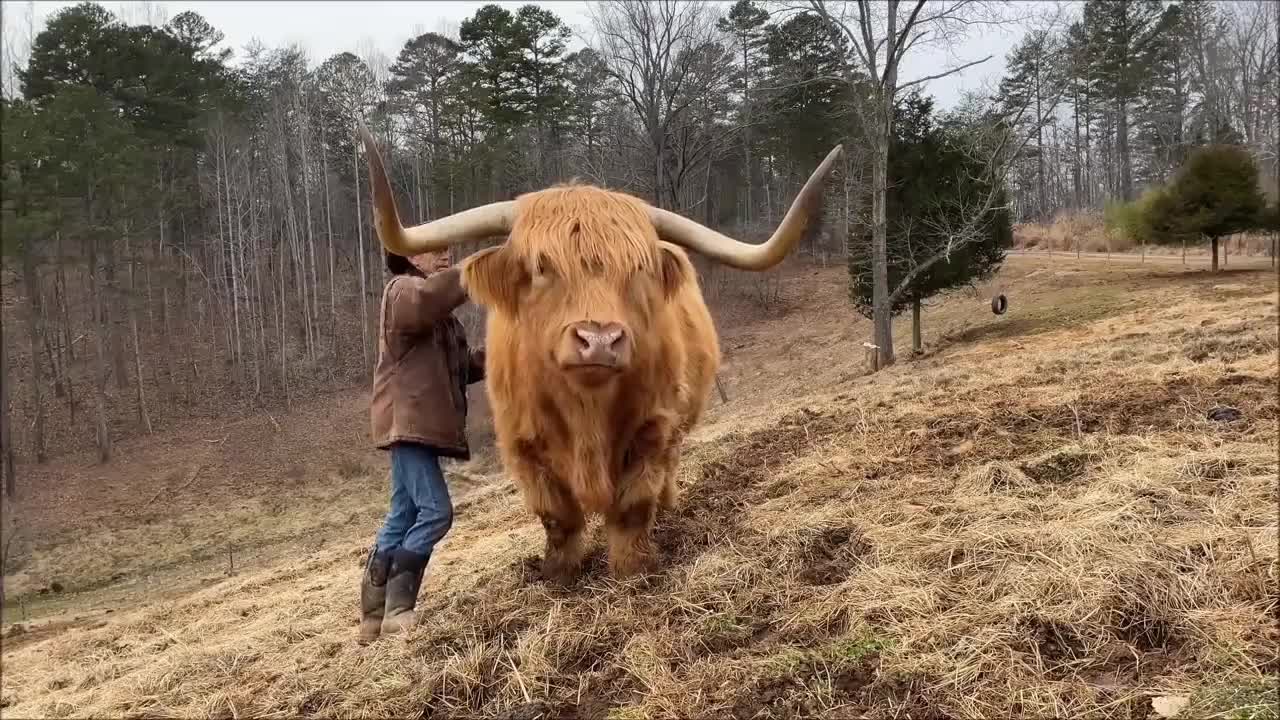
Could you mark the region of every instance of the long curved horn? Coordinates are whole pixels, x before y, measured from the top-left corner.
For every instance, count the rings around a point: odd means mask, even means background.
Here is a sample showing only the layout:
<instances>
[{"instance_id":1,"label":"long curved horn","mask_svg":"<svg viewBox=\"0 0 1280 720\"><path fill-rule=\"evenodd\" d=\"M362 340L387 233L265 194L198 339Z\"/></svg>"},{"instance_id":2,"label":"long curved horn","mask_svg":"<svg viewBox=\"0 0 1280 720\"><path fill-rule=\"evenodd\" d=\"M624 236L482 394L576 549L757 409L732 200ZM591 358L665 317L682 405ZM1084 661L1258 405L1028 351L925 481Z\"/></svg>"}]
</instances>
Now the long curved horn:
<instances>
[{"instance_id":1,"label":"long curved horn","mask_svg":"<svg viewBox=\"0 0 1280 720\"><path fill-rule=\"evenodd\" d=\"M375 228L382 244L389 252L407 257L427 252L438 252L465 241L510 233L514 209L514 201L497 202L474 208L406 229L400 221L390 182L374 139L362 121L358 119L357 125L366 153L373 203Z\"/></svg>"},{"instance_id":2,"label":"long curved horn","mask_svg":"<svg viewBox=\"0 0 1280 720\"><path fill-rule=\"evenodd\" d=\"M753 271L765 270L781 262L803 234L811 219L823 192L823 184L842 151L842 145L837 145L830 152L804 185L773 235L763 244L743 243L675 213L655 207L650 208L650 216L660 238L700 253L731 267Z\"/></svg>"}]
</instances>

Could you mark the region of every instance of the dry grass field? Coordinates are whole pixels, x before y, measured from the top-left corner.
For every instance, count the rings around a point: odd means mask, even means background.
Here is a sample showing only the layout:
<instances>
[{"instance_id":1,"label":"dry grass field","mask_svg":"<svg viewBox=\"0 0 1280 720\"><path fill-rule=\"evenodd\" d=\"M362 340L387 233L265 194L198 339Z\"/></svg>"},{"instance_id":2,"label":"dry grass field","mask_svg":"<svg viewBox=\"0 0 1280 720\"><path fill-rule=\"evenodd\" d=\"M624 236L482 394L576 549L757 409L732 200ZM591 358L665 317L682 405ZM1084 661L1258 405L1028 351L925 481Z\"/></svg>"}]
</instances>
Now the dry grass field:
<instances>
[{"instance_id":1,"label":"dry grass field","mask_svg":"<svg viewBox=\"0 0 1280 720\"><path fill-rule=\"evenodd\" d=\"M660 519L656 537L666 563L657 575L622 583L606 578L598 551L577 586L557 591L537 571L542 534L490 458L454 470L457 523L429 567L415 633L362 648L354 644L359 567L386 500L385 460L363 452L363 400L357 393L288 417L186 431L184 452L137 449L139 485L32 500L51 519L57 508L84 507L69 526L47 526L7 585L9 592L0 702L5 717L458 717L515 718L1067 717L1148 718L1156 704L1188 718L1276 718L1280 605L1277 541L1278 302L1275 272L1243 261L1216 275L1171 265L1015 256L979 295L954 295L925 311L926 353L910 357L908 318L898 326L899 365L866 376L862 347L869 325L849 312L840 268L808 269L783 284L783 310L764 321L736 323L724 331L728 404L717 400L683 456L681 506ZM1006 293L1011 309L997 318L987 307L991 292ZM240 456L253 471L222 483Z\"/></svg>"},{"instance_id":2,"label":"dry grass field","mask_svg":"<svg viewBox=\"0 0 1280 720\"><path fill-rule=\"evenodd\" d=\"M1211 251L1208 241L1191 245L1185 248L1179 245L1140 245L1129 238L1108 231L1102 213L1064 210L1058 213L1049 223L1020 223L1014 227L1015 247L1025 251L1077 254L1135 254L1154 258L1185 257L1189 264L1208 263ZM1251 258L1270 257L1276 240L1271 234L1252 232L1237 234L1221 239L1221 260L1226 267L1242 260L1247 264Z\"/></svg>"}]
</instances>

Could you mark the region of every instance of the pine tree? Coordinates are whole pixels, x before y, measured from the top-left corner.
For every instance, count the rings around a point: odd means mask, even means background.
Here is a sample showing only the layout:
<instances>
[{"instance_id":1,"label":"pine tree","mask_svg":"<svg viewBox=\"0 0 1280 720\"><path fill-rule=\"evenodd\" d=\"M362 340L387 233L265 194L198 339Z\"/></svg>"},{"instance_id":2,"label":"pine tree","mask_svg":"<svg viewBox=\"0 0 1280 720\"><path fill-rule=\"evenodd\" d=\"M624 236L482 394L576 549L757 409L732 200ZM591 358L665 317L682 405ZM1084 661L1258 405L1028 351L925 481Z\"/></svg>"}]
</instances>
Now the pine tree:
<instances>
[{"instance_id":1,"label":"pine tree","mask_svg":"<svg viewBox=\"0 0 1280 720\"><path fill-rule=\"evenodd\" d=\"M1143 86L1137 110L1141 117L1138 136L1146 160L1138 173L1140 180L1157 184L1165 181L1185 160L1189 141L1186 130L1191 101L1191 70L1187 51L1190 41L1183 6L1171 5L1165 8L1158 22L1144 62L1149 70L1148 79Z\"/></svg>"},{"instance_id":2,"label":"pine tree","mask_svg":"<svg viewBox=\"0 0 1280 720\"><path fill-rule=\"evenodd\" d=\"M753 125L757 122L759 99L753 94L758 88L751 82L759 73L759 56L764 45L769 14L753 0L737 0L727 15L718 21L717 28L734 39L736 60L739 64L733 78L735 91L739 96L738 114L741 127L745 186L744 217L749 218L755 214L754 188L759 174L758 166L759 162Z\"/></svg>"},{"instance_id":3,"label":"pine tree","mask_svg":"<svg viewBox=\"0 0 1280 720\"><path fill-rule=\"evenodd\" d=\"M1045 220L1050 212L1046 171L1045 129L1053 119L1048 110L1059 76L1050 58L1059 51L1053 38L1045 30L1030 32L1007 58L1007 74L1000 83L999 95L1006 117L1023 131L1034 136L1034 147L1024 155L1035 162L1034 180L1035 194L1034 211L1028 214L1034 219Z\"/></svg>"},{"instance_id":4,"label":"pine tree","mask_svg":"<svg viewBox=\"0 0 1280 720\"><path fill-rule=\"evenodd\" d=\"M1170 185L1147 208L1146 222L1153 230L1153 238L1158 242L1173 243L1187 235L1210 238L1213 271L1218 269L1219 238L1259 227L1267 223L1265 199L1259 189L1257 164L1245 148L1235 145L1209 145L1193 151Z\"/></svg>"},{"instance_id":5,"label":"pine tree","mask_svg":"<svg viewBox=\"0 0 1280 720\"><path fill-rule=\"evenodd\" d=\"M1114 0L1087 0L1084 9L1084 23L1090 38L1092 73L1096 79L1098 96L1109 106L1112 131L1114 135L1119 175L1115 190L1122 200L1132 199L1134 192L1133 158L1131 151L1131 125L1133 108L1151 74L1152 46L1158 42L1158 22L1161 12L1161 0L1136 0L1121 2Z\"/></svg>"},{"instance_id":6,"label":"pine tree","mask_svg":"<svg viewBox=\"0 0 1280 720\"><path fill-rule=\"evenodd\" d=\"M989 278L1003 262L1005 249L1012 245L1012 223L1004 201L1004 188L996 187L968 131L961 122L939 123L933 117L933 101L916 91L902 97L897 104L891 157L888 199L888 254L893 316L912 308L914 351L920 352L920 318L922 302L934 296ZM873 313L873 290L869 252L850 252L851 298L858 313L869 319ZM955 229L972 224L974 207L988 207L973 225L976 240L956 242ZM865 227L854 227L850 248L867 248L870 235Z\"/></svg>"}]
</instances>

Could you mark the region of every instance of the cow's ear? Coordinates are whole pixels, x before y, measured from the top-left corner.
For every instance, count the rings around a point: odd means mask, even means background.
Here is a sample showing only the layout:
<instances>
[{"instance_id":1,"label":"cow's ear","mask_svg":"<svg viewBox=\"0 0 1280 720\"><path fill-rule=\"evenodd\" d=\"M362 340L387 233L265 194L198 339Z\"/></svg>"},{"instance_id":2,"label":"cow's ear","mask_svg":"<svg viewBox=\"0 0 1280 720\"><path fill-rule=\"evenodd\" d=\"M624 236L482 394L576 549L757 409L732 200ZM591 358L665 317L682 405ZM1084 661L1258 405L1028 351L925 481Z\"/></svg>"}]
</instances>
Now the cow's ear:
<instances>
[{"instance_id":1,"label":"cow's ear","mask_svg":"<svg viewBox=\"0 0 1280 720\"><path fill-rule=\"evenodd\" d=\"M669 299L675 296L679 289L687 283L693 282L696 277L696 272L683 248L666 242L660 242L660 274L665 296Z\"/></svg>"},{"instance_id":2,"label":"cow's ear","mask_svg":"<svg viewBox=\"0 0 1280 720\"><path fill-rule=\"evenodd\" d=\"M462 270L464 288L471 299L478 304L499 308L510 314L515 314L521 296L528 286L530 279L528 272L504 244L479 251L468 257L464 262Z\"/></svg>"}]
</instances>

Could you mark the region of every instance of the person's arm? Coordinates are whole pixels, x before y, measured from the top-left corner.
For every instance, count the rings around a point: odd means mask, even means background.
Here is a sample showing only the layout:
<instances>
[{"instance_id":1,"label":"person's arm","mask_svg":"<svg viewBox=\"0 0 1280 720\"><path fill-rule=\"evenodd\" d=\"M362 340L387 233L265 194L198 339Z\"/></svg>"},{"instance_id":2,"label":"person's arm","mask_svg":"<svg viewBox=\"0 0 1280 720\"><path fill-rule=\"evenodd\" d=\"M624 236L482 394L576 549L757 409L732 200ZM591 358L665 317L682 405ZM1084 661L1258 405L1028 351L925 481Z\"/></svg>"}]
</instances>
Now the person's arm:
<instances>
[{"instance_id":1,"label":"person's arm","mask_svg":"<svg viewBox=\"0 0 1280 720\"><path fill-rule=\"evenodd\" d=\"M484 380L485 376L485 361L486 355L484 346L469 351L469 356L467 384L472 384Z\"/></svg>"},{"instance_id":2,"label":"person's arm","mask_svg":"<svg viewBox=\"0 0 1280 720\"><path fill-rule=\"evenodd\" d=\"M389 299L388 322L392 331L403 334L419 334L447 317L452 311L466 300L466 294L461 285L460 272L457 268L450 268L425 278L410 276L405 276L395 279L390 289L391 295Z\"/></svg>"}]
</instances>

